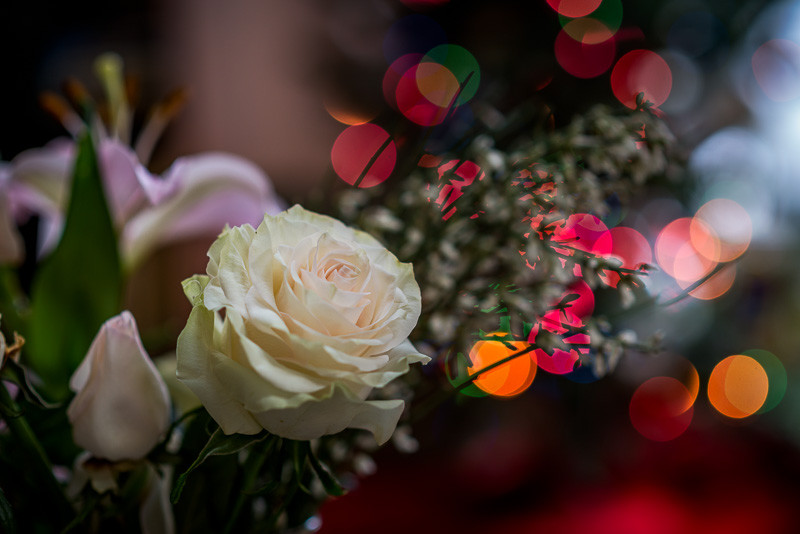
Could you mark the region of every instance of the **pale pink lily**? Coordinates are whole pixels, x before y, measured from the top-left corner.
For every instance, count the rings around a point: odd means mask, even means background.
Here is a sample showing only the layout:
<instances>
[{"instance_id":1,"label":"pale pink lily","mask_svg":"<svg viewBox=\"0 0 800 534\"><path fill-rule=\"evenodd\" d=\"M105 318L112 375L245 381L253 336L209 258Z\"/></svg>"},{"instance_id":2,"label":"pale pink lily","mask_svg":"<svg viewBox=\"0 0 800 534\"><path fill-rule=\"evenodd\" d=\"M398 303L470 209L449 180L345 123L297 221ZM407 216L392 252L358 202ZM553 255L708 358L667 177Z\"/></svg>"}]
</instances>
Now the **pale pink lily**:
<instances>
[{"instance_id":1,"label":"pale pink lily","mask_svg":"<svg viewBox=\"0 0 800 534\"><path fill-rule=\"evenodd\" d=\"M202 237L215 238L227 225L258 224L265 214L277 214L285 208L268 178L256 165L236 155L218 152L207 153L180 158L161 177L153 176L145 167L158 138L181 104L183 95L176 93L156 107L131 148L128 143L131 137L131 112L125 96L121 58L113 54L106 54L98 58L95 66L106 93L112 121L106 126L97 119L91 125L106 197L112 219L118 233L123 263L129 272L157 248L181 240ZM54 248L61 236L71 183L71 175L76 155L76 143L69 139L58 139L42 148L25 151L8 164L0 164L0 264L20 261L22 253L21 241L13 223L22 224L32 215L40 216L38 254L45 254ZM78 138L87 127L63 99L51 93L45 101L48 109L58 116L65 128Z\"/></svg>"},{"instance_id":2,"label":"pale pink lily","mask_svg":"<svg viewBox=\"0 0 800 534\"><path fill-rule=\"evenodd\" d=\"M98 143L98 159L109 209L120 238L120 250L126 267L133 268L158 247L189 238L218 235L226 225L254 224L261 220L265 213L276 214L284 208L266 175L253 163L235 155L215 152L180 158L161 177L153 176L138 160L134 150L117 140L106 138ZM0 185L0 232L6 231L13 236L8 242L19 244L10 218L22 223L33 213L40 217L40 253L46 253L56 245L62 229L71 180L71 173L75 158L75 142L61 138L42 148L25 151L4 168ZM20 252L9 245L9 258L18 258Z\"/></svg>"}]
</instances>

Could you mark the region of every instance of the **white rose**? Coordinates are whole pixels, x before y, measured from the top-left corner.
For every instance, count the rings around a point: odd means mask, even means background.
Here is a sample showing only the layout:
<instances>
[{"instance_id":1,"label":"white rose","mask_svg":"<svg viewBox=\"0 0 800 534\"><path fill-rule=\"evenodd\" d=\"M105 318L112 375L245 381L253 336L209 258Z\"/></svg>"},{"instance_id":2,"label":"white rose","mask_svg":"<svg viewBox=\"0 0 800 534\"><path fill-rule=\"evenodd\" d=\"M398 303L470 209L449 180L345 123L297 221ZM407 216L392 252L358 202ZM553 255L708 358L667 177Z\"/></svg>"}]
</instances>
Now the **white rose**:
<instances>
[{"instance_id":1,"label":"white rose","mask_svg":"<svg viewBox=\"0 0 800 534\"><path fill-rule=\"evenodd\" d=\"M420 314L420 292L410 264L401 263L370 235L347 227L337 220L294 207L276 216L265 216L257 230L248 225L227 229L210 248L207 276L196 276L184 282L184 289L194 307L177 344L178 378L193 390L225 433L256 434L263 428L285 438L307 440L353 428L369 429L380 444L390 438L405 405L402 400L365 400L373 388L381 387L408 371L409 363L430 361L416 350L407 339Z\"/></svg>"},{"instance_id":2,"label":"white rose","mask_svg":"<svg viewBox=\"0 0 800 534\"><path fill-rule=\"evenodd\" d=\"M68 408L67 414L72 424L75 443L90 452L93 456L113 461L141 459L156 445L168 426L170 405L166 385L142 345L134 318L130 312L125 311L104 323L84 359L71 378L69 387L77 393Z\"/></svg>"}]
</instances>

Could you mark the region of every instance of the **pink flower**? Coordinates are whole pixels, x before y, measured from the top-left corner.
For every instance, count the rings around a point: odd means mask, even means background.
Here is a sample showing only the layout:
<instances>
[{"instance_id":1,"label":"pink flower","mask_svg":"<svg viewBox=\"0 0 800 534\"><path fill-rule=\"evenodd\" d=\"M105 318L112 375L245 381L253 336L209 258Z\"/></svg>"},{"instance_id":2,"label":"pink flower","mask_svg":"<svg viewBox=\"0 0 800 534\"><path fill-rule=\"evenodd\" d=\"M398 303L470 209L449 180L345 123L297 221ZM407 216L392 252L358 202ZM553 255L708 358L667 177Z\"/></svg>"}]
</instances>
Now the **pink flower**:
<instances>
[{"instance_id":1,"label":"pink flower","mask_svg":"<svg viewBox=\"0 0 800 534\"><path fill-rule=\"evenodd\" d=\"M241 157L224 153L208 153L180 158L160 177L152 175L140 162L132 149L117 139L103 138L98 144L98 157L107 201L112 219L119 233L121 254L127 268L132 269L158 247L193 237L218 235L227 224L232 226L260 221L265 213L276 214L284 209L268 178L257 166ZM0 261L18 261L21 255L20 241L11 222L24 223L32 214L41 217L39 252L44 255L55 247L62 231L71 182L71 175L75 157L75 142L60 138L42 148L25 151L0 170L0 236L11 235L0 250Z\"/></svg>"}]
</instances>

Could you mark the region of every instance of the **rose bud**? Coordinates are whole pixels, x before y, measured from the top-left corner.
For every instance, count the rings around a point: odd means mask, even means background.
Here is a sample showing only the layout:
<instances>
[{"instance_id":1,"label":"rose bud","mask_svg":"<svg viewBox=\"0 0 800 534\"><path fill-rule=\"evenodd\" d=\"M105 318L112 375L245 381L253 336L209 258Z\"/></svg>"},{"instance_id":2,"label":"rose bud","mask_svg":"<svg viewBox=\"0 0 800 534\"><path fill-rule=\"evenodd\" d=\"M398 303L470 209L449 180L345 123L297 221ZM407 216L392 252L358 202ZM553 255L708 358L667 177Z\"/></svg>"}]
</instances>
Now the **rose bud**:
<instances>
[{"instance_id":1,"label":"rose bud","mask_svg":"<svg viewBox=\"0 0 800 534\"><path fill-rule=\"evenodd\" d=\"M73 426L74 442L96 457L112 461L141 459L157 444L167 428L170 417L170 404L166 385L142 345L133 315L126 310L106 321L95 338L85 358L71 378L69 387L77 393L68 408L67 414Z\"/></svg>"}]
</instances>

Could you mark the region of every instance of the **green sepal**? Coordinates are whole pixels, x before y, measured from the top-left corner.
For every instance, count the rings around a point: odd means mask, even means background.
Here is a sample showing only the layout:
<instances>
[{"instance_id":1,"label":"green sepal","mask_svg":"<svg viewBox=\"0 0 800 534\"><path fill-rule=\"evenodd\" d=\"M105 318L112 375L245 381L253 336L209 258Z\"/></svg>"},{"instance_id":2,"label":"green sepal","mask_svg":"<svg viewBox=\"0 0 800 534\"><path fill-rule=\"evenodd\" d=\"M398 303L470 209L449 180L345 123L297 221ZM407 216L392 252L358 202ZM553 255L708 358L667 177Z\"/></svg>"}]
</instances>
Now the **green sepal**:
<instances>
[{"instance_id":1,"label":"green sepal","mask_svg":"<svg viewBox=\"0 0 800 534\"><path fill-rule=\"evenodd\" d=\"M321 462L309 447L308 454L308 458L311 465L327 493L332 496L340 496L344 494L345 490L338 480L335 477Z\"/></svg>"}]
</instances>

